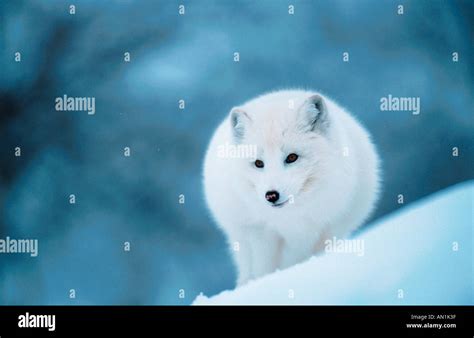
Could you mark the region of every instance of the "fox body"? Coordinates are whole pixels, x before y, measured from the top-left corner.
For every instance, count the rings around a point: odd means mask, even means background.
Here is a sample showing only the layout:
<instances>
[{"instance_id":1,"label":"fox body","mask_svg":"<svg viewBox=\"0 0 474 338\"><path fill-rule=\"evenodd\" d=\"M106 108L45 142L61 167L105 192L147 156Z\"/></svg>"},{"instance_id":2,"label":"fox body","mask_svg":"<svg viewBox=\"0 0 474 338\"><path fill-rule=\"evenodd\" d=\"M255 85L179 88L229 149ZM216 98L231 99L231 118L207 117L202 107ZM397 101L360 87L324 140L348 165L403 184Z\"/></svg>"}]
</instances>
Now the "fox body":
<instances>
[{"instance_id":1,"label":"fox body","mask_svg":"<svg viewBox=\"0 0 474 338\"><path fill-rule=\"evenodd\" d=\"M232 109L229 114L216 130L208 147L204 165L204 189L208 206L217 223L227 236L238 271L238 286L249 280L298 263L323 250L325 240L347 236L365 221L375 206L379 189L379 159L375 148L368 133L355 118L333 101L319 93L299 90L273 92L260 96ZM230 145L247 151L222 152L223 145Z\"/></svg>"}]
</instances>

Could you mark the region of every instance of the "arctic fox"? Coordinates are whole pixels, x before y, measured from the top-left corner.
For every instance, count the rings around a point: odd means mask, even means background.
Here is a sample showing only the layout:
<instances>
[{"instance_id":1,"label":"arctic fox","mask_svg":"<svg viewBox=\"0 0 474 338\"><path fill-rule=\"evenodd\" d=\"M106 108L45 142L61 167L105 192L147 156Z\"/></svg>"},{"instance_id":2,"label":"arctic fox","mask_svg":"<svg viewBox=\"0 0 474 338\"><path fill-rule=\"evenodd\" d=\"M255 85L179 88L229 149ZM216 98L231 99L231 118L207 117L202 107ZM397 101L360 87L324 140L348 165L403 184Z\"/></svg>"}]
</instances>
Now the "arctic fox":
<instances>
[{"instance_id":1,"label":"arctic fox","mask_svg":"<svg viewBox=\"0 0 474 338\"><path fill-rule=\"evenodd\" d=\"M373 209L377 200L379 188L379 158L368 133L356 119L330 99L318 93L299 90L273 92L260 96L232 109L229 115L220 125L213 136L208 148L204 165L204 188L208 205L215 219L228 238L238 270L238 286L249 280L298 263L324 250L324 240L346 236L364 222ZM223 145L234 145L233 151L222 152ZM239 146L246 150L239 152Z\"/></svg>"}]
</instances>

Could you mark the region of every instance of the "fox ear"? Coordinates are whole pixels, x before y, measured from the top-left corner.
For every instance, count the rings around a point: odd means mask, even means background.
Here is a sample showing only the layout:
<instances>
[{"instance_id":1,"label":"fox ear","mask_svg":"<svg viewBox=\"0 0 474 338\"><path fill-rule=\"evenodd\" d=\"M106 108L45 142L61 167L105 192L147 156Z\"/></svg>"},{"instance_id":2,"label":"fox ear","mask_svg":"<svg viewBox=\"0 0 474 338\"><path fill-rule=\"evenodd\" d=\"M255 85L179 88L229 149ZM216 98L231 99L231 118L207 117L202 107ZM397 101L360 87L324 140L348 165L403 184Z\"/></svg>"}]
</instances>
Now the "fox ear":
<instances>
[{"instance_id":1,"label":"fox ear","mask_svg":"<svg viewBox=\"0 0 474 338\"><path fill-rule=\"evenodd\" d=\"M247 113L240 108L239 107L235 107L231 110L230 115L230 119L233 135L236 141L241 141L244 136L245 130L251 120Z\"/></svg>"},{"instance_id":2,"label":"fox ear","mask_svg":"<svg viewBox=\"0 0 474 338\"><path fill-rule=\"evenodd\" d=\"M322 96L315 94L308 98L302 105L298 110L298 127L306 131L316 131L325 132L329 125L328 113L326 105Z\"/></svg>"}]
</instances>

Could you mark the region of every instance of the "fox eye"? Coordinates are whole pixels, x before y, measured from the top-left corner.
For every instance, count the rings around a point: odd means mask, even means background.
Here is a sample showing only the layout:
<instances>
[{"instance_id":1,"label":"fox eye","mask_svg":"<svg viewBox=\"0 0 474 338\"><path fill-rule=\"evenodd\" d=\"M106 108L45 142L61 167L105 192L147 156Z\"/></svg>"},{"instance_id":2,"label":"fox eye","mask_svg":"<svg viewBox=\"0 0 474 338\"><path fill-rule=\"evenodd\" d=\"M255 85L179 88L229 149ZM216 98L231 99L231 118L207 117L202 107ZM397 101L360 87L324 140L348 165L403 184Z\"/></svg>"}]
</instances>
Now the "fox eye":
<instances>
[{"instance_id":1,"label":"fox eye","mask_svg":"<svg viewBox=\"0 0 474 338\"><path fill-rule=\"evenodd\" d=\"M285 162L289 164L289 163L293 163L294 162L298 159L298 155L293 153L290 154L286 157Z\"/></svg>"},{"instance_id":2,"label":"fox eye","mask_svg":"<svg viewBox=\"0 0 474 338\"><path fill-rule=\"evenodd\" d=\"M257 159L254 163L257 168L263 168L264 166L264 162L260 160Z\"/></svg>"}]
</instances>

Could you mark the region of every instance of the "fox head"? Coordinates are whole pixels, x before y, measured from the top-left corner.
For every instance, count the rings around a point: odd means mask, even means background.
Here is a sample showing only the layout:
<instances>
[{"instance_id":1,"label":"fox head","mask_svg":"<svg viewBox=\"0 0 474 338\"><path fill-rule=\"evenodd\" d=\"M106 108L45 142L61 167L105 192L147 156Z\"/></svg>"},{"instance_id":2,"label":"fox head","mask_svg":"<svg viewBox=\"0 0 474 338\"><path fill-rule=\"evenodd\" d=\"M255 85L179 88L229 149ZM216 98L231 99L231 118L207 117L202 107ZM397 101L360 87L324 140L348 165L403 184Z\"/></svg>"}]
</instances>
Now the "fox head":
<instances>
[{"instance_id":1,"label":"fox head","mask_svg":"<svg viewBox=\"0 0 474 338\"><path fill-rule=\"evenodd\" d=\"M331 126L331 121L324 98L317 94L292 99L290 96L268 94L247 103L240 107L233 108L230 113L230 121L234 143L256 146L256 157L239 160L242 185L250 186L253 193L258 201L272 208L287 208L291 204L297 204L304 200L307 195L313 193L316 186L323 181L326 174L326 162L332 151L328 139L328 133Z\"/></svg>"}]
</instances>

